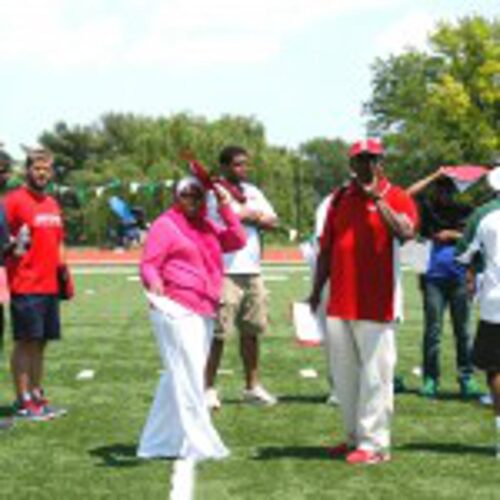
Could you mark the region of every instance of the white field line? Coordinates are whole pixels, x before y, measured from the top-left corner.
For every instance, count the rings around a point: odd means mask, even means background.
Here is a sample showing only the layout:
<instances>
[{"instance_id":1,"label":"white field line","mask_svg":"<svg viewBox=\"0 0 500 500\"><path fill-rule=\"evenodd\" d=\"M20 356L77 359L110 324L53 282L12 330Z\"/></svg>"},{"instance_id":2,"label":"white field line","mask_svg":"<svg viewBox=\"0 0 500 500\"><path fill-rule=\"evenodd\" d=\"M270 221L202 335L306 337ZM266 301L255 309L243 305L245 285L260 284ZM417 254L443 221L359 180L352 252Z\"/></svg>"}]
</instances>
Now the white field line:
<instances>
[{"instance_id":1,"label":"white field line","mask_svg":"<svg viewBox=\"0 0 500 500\"><path fill-rule=\"evenodd\" d=\"M191 459L179 459L174 462L173 471L171 478L171 487L169 496L169 500L192 500L194 498L196 467L196 462Z\"/></svg>"},{"instance_id":2,"label":"white field line","mask_svg":"<svg viewBox=\"0 0 500 500\"><path fill-rule=\"evenodd\" d=\"M137 266L72 266L71 271L73 275L120 275L137 276L138 274ZM276 277L278 281L281 274L302 273L309 269L305 266L263 266L263 272L264 278L268 277ZM281 279L286 279L283 275Z\"/></svg>"},{"instance_id":3,"label":"white field line","mask_svg":"<svg viewBox=\"0 0 500 500\"><path fill-rule=\"evenodd\" d=\"M73 275L122 275L137 276L138 274L136 266L72 266L71 271ZM289 274L292 273L301 273L310 272L308 267L300 265L286 266L275 266L264 266L263 271L264 279L267 276L274 276L281 273ZM408 266L402 266L401 268L403 272L414 273L414 270Z\"/></svg>"}]
</instances>

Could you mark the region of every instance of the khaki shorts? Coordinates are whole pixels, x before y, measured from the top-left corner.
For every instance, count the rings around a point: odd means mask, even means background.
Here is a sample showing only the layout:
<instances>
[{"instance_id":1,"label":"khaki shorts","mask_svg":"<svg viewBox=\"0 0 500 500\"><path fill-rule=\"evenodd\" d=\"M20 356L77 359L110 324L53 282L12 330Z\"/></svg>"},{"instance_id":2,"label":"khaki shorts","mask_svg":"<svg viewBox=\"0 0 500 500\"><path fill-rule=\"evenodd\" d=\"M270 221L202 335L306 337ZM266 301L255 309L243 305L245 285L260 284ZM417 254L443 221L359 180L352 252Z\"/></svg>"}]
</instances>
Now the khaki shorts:
<instances>
[{"instance_id":1,"label":"khaki shorts","mask_svg":"<svg viewBox=\"0 0 500 500\"><path fill-rule=\"evenodd\" d=\"M264 286L263 280L261 275L229 275L224 278L222 297L220 306L214 328L214 336L222 340L231 335L235 327L238 329L241 335L251 335L256 336L262 334L267 328L267 292Z\"/></svg>"}]
</instances>

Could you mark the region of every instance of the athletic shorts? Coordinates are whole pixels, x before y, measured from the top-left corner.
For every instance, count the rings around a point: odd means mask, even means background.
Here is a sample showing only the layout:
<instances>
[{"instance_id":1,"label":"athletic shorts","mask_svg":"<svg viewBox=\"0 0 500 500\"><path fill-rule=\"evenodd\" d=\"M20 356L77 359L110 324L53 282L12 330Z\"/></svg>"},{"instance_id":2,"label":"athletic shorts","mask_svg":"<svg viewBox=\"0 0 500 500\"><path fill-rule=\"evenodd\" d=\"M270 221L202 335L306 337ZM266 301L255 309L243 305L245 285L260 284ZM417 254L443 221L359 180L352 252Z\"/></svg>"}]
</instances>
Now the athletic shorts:
<instances>
[{"instance_id":1,"label":"athletic shorts","mask_svg":"<svg viewBox=\"0 0 500 500\"><path fill-rule=\"evenodd\" d=\"M500 323L493 323L480 320L476 336L474 343L472 356L474 365L481 370L488 371L500 372Z\"/></svg>"},{"instance_id":2,"label":"athletic shorts","mask_svg":"<svg viewBox=\"0 0 500 500\"><path fill-rule=\"evenodd\" d=\"M10 305L13 336L14 340L59 340L61 335L60 328L59 300L57 295L49 294L17 294L12 296Z\"/></svg>"},{"instance_id":3,"label":"athletic shorts","mask_svg":"<svg viewBox=\"0 0 500 500\"><path fill-rule=\"evenodd\" d=\"M232 334L236 326L241 335L250 335L257 336L263 333L267 328L267 292L261 275L227 275L224 279L221 303L214 326L214 337L218 339L223 340Z\"/></svg>"}]
</instances>

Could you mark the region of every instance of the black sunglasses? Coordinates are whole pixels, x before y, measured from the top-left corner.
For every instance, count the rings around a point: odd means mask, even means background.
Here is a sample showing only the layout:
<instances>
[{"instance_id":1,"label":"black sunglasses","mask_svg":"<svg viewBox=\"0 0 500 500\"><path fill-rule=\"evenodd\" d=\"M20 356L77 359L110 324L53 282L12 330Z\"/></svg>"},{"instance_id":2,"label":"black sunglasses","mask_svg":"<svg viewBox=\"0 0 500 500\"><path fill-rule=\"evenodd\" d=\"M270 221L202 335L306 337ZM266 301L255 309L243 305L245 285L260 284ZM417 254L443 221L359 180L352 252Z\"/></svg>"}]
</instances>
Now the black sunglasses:
<instances>
[{"instance_id":1,"label":"black sunglasses","mask_svg":"<svg viewBox=\"0 0 500 500\"><path fill-rule=\"evenodd\" d=\"M202 191L198 190L184 190L186 191L182 191L179 195L180 198L192 198L198 200L199 200L203 199L205 195Z\"/></svg>"}]
</instances>

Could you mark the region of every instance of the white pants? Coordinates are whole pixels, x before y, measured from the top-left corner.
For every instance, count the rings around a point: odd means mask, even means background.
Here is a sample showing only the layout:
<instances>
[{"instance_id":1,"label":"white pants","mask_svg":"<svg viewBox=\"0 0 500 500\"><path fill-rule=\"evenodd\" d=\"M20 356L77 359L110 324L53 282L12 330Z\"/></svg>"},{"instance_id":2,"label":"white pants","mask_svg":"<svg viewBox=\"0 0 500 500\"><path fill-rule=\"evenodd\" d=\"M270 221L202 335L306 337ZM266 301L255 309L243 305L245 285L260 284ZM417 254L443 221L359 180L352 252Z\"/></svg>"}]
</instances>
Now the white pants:
<instances>
[{"instance_id":1,"label":"white pants","mask_svg":"<svg viewBox=\"0 0 500 500\"><path fill-rule=\"evenodd\" d=\"M328 340L326 346L330 351L331 367L348 443L358 448L374 451L387 450L390 446L390 429L394 406L393 385L394 370L396 362L395 324L369 321L346 321L338 318L328 317Z\"/></svg>"},{"instance_id":2,"label":"white pants","mask_svg":"<svg viewBox=\"0 0 500 500\"><path fill-rule=\"evenodd\" d=\"M204 391L204 372L213 332L213 320L202 317L184 308L178 304L172 303L170 310L151 309L150 316L164 369L160 379L146 425L142 433L137 454L142 458L165 457L190 458L195 460L212 459L220 459L228 456L229 452L222 442L212 423L210 414L205 402Z\"/></svg>"}]
</instances>

